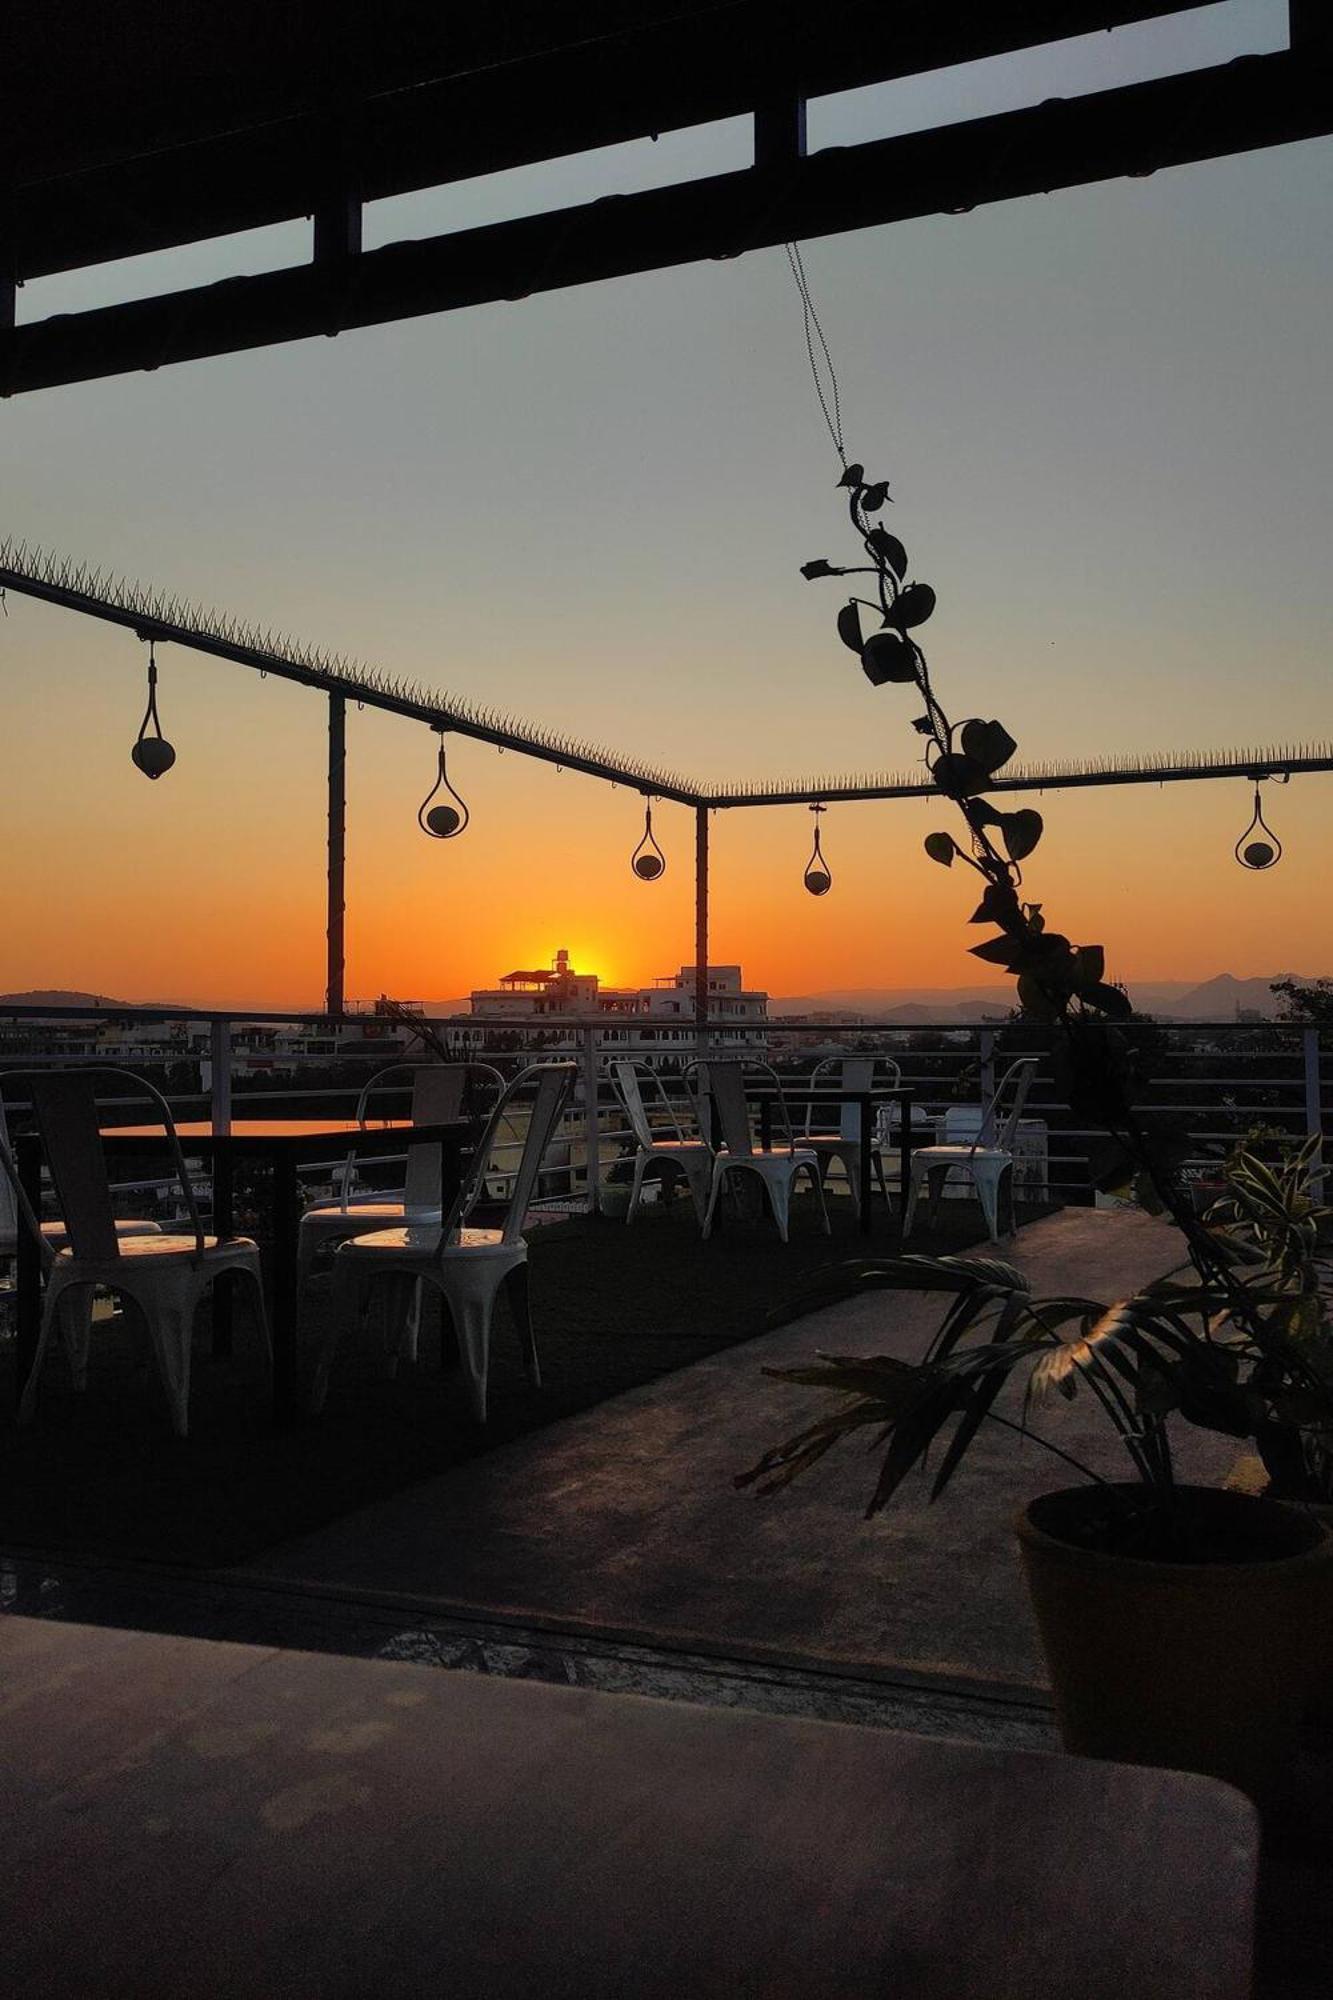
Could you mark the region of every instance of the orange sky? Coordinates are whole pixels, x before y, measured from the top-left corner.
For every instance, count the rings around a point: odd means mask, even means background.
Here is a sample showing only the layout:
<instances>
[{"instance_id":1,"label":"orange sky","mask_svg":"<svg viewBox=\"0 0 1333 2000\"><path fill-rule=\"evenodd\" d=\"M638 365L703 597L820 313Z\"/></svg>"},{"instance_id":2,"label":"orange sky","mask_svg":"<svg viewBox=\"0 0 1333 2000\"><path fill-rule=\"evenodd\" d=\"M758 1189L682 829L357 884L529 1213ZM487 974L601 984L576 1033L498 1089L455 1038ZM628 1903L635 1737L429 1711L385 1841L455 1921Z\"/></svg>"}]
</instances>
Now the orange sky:
<instances>
[{"instance_id":1,"label":"orange sky","mask_svg":"<svg viewBox=\"0 0 1333 2000\"><path fill-rule=\"evenodd\" d=\"M919 751L904 690L870 689L832 631L840 589L801 581L803 560L851 558L785 260L773 252L27 397L5 404L5 509L0 528L707 781L907 766ZM940 601L924 637L946 707L1001 717L1031 759L1329 738L1328 486L1333 420L1327 377L1333 144L1325 141L811 244L805 262L838 363L850 452L894 481L893 525ZM324 989L324 712L316 696L198 656L161 652L161 718L180 760L155 786L128 759L144 702L144 649L130 636L12 596L0 629L4 730L2 988L63 986L208 1004L318 1005ZM642 816L638 797L459 741L450 764L474 821L458 842L427 842L413 816L433 774L434 738L419 724L349 713L348 995L450 998L565 947L612 982L644 982L693 959L692 815L665 804L654 815L670 869L654 886L629 874ZM1029 889L1077 942L1103 942L1113 977L1182 978L1333 970L1328 876L1333 777L1306 776L1268 794L1287 857L1268 875L1244 874L1231 857L1251 807L1243 781L1048 795L1048 838L1029 865ZM980 983L967 882L924 859L920 841L948 812L913 802L831 808L822 826L834 891L817 903L800 887L812 825L799 807L715 817L712 952L776 995L855 987ZM731 127L626 153L625 178L731 164ZM101 298L98 274L26 289L26 318ZM422 228L473 220L467 188L420 198ZM232 268L262 268L277 249L238 238Z\"/></svg>"}]
</instances>

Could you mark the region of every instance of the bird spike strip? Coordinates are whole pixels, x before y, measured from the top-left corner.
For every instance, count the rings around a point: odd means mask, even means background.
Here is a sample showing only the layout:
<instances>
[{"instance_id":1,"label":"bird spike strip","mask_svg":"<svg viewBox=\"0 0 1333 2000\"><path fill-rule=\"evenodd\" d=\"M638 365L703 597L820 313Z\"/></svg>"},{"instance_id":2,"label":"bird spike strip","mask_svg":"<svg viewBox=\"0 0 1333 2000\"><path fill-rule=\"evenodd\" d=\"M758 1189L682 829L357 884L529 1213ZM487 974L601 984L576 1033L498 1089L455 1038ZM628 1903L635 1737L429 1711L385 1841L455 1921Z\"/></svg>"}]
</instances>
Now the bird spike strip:
<instances>
[{"instance_id":1,"label":"bird spike strip","mask_svg":"<svg viewBox=\"0 0 1333 2000\"><path fill-rule=\"evenodd\" d=\"M26 582L36 587L34 593L89 615L108 615L175 643L203 642L203 649L235 657L238 663L302 679L370 706L415 713L432 724L552 762L586 770L639 789L696 803L699 789L669 769L606 750L592 742L384 671L356 659L302 642L287 633L253 623L25 543L0 538L0 585L22 590Z\"/></svg>"},{"instance_id":2,"label":"bird spike strip","mask_svg":"<svg viewBox=\"0 0 1333 2000\"><path fill-rule=\"evenodd\" d=\"M12 538L0 538L0 589L11 588L178 643L311 684L362 702L573 769L689 805L724 807L939 795L923 765L907 771L866 771L707 786L670 770L405 678L180 597ZM998 775L992 790L1011 791L1189 779L1242 774L1256 778L1333 768L1333 742L1041 761L1016 766Z\"/></svg>"}]
</instances>

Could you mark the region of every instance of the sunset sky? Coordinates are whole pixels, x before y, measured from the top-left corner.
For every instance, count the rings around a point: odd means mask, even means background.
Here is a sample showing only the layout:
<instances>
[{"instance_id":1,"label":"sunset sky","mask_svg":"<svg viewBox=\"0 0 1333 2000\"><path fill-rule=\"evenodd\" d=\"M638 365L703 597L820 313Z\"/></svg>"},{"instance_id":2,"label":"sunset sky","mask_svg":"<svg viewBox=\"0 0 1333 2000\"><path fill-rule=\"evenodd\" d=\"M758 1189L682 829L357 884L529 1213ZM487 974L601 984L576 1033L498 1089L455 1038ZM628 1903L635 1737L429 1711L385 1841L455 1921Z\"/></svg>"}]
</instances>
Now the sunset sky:
<instances>
[{"instance_id":1,"label":"sunset sky","mask_svg":"<svg viewBox=\"0 0 1333 2000\"><path fill-rule=\"evenodd\" d=\"M776 251L14 399L1 406L6 531L709 781L907 766L918 752L908 692L870 688L832 630L841 586L801 581L804 559L854 560L784 254ZM1319 142L812 243L804 255L839 372L849 451L894 485L893 525L940 600L924 640L947 707L1002 717L1026 759L1328 739L1333 143ZM164 648L159 705L179 763L151 786L128 758L143 709L145 650L129 635L11 596L0 630L6 740L0 989L59 986L202 1004L318 1005L323 988L324 707L318 695ZM628 870L643 818L637 796L456 739L450 769L474 816L462 840L425 841L414 814L433 777L434 739L426 728L355 709L349 716L348 995L455 996L564 947L611 982L644 982L692 958L692 818L667 803L654 813L669 872L649 887ZM1051 795L1029 885L1060 929L1106 945L1111 975L1154 979L1333 971L1328 877L1333 775L1266 788L1287 856L1271 874L1245 874L1231 856L1251 809L1243 781ZM772 992L978 982L966 885L925 860L920 842L948 808L908 802L831 807L822 830L835 888L817 903L801 889L812 819L802 807L716 815L712 953ZM1285 5L1231 0L1193 21L1168 22L811 108L812 149L1283 44ZM739 122L370 208L367 245L744 164L750 127ZM297 226L28 287L23 319L305 257L309 229Z\"/></svg>"}]
</instances>

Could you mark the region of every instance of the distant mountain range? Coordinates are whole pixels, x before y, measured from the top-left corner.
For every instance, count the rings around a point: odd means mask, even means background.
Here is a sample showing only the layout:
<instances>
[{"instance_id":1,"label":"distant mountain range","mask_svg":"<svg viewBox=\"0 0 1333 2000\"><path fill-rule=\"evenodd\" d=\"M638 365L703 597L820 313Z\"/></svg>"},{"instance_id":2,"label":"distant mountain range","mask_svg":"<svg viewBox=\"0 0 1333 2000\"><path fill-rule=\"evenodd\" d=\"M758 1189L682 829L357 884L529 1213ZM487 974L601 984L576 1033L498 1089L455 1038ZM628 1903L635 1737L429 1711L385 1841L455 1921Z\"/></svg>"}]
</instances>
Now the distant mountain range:
<instances>
[{"instance_id":1,"label":"distant mountain range","mask_svg":"<svg viewBox=\"0 0 1333 2000\"><path fill-rule=\"evenodd\" d=\"M772 996L769 1013L776 1019L808 1014L859 1015L870 1020L903 1024L951 1022L968 1023L1008 1013L1014 1003L1013 984L998 983L992 986L958 987L842 988L795 996ZM1138 1011L1183 1021L1228 1021L1240 1010L1275 1017L1280 1006L1269 988L1279 978L1312 984L1307 975L1277 972L1261 978L1238 978L1226 972L1199 984L1186 981L1129 982L1129 992ZM75 990L42 989L0 994L0 1006L98 1008L113 1011L139 1006L168 1007L186 1013L197 1003L177 1000L132 1001ZM425 1001L425 1012L433 1017L468 1013L467 998Z\"/></svg>"},{"instance_id":2,"label":"distant mountain range","mask_svg":"<svg viewBox=\"0 0 1333 2000\"><path fill-rule=\"evenodd\" d=\"M965 1023L1008 1012L1014 1004L1013 985L997 985L971 988L851 988L770 1000L770 1014L776 1019L799 1014L852 1012L877 1021L904 1023L955 1021ZM1276 1017L1280 1004L1270 990L1273 981L1290 978L1307 984L1306 975L1277 972L1261 978L1238 978L1226 972L1199 984L1186 981L1126 982L1136 1010L1165 1018L1190 1021L1226 1021L1234 1018L1238 1010Z\"/></svg>"}]
</instances>

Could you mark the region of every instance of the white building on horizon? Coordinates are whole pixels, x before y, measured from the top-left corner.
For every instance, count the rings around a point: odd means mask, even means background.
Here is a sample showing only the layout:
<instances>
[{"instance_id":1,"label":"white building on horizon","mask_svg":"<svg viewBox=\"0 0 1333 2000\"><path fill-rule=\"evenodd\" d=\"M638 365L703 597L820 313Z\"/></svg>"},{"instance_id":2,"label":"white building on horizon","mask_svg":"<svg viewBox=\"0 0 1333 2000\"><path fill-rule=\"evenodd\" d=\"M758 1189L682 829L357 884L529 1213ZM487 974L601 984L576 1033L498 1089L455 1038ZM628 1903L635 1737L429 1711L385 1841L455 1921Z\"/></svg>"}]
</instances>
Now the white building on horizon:
<instances>
[{"instance_id":1,"label":"white building on horizon","mask_svg":"<svg viewBox=\"0 0 1333 2000\"><path fill-rule=\"evenodd\" d=\"M623 1053L693 1053L697 1042L694 1019L696 972L690 965L643 988L603 988L597 974L579 972L571 965L568 951L559 950L550 968L511 971L492 989L475 989L470 996L471 1017L479 1027L461 1031L472 1046L480 1046L488 1032L505 1025L567 1034L571 1046L576 1039L576 1024L598 1021L597 1047ZM716 1024L709 1037L713 1046L730 1045L763 1056L768 1038L755 1025L768 1022L768 993L744 988L740 965L709 965L707 977L709 1019Z\"/></svg>"}]
</instances>

